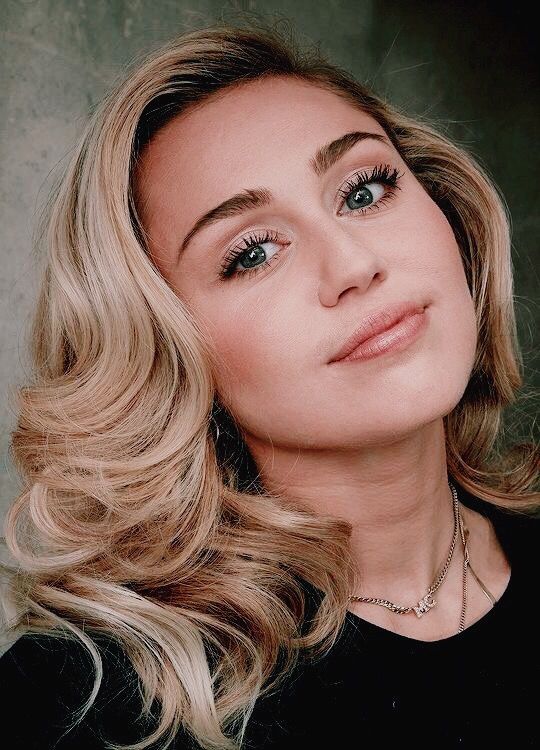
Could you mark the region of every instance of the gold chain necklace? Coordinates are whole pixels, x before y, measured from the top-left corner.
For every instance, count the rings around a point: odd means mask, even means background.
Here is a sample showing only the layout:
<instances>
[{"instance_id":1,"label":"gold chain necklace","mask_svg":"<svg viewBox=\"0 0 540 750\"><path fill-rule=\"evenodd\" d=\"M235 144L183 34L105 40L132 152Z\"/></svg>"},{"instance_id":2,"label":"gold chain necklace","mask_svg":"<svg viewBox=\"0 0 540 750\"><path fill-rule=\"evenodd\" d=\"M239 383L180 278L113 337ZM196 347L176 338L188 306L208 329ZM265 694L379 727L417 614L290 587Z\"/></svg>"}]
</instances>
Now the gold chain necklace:
<instances>
[{"instance_id":1,"label":"gold chain necklace","mask_svg":"<svg viewBox=\"0 0 540 750\"><path fill-rule=\"evenodd\" d=\"M467 571L469 564L469 555L466 535L459 507L457 492L453 484L448 481L453 497L454 523L454 533L447 558L439 573L429 588L425 596L419 601L417 605L405 606L398 605L386 599L353 595L349 597L349 601L357 601L371 603L383 606L399 614L406 614L414 611L418 618L422 617L425 613L430 611L437 603L433 595L445 579L454 551L458 535L460 532L464 553L462 583L462 604L459 628L459 632L464 631L467 602Z\"/></svg>"}]
</instances>

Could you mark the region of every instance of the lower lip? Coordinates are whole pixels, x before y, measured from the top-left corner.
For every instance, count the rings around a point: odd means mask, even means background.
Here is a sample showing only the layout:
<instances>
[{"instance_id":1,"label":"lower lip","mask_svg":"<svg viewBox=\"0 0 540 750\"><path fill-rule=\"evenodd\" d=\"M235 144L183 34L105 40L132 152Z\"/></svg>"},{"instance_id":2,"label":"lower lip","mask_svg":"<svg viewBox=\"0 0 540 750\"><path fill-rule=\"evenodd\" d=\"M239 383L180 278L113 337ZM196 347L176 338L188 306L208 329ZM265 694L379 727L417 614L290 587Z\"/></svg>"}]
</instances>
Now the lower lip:
<instances>
[{"instance_id":1,"label":"lower lip","mask_svg":"<svg viewBox=\"0 0 540 750\"><path fill-rule=\"evenodd\" d=\"M413 342L424 328L426 324L425 308L424 311L407 316L401 320L391 328L363 342L348 355L344 358L336 361L338 363L351 361L371 359L390 351L395 352L403 350Z\"/></svg>"}]
</instances>

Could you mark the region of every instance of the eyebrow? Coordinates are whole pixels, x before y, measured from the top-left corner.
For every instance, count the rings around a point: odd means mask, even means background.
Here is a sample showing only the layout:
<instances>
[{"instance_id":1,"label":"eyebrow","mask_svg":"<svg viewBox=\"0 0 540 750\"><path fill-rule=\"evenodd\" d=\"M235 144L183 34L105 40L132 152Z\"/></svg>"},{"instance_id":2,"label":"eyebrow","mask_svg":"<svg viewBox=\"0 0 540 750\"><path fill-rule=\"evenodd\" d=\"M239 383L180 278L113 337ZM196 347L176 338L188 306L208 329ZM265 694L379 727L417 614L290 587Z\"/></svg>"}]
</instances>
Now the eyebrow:
<instances>
[{"instance_id":1,"label":"eyebrow","mask_svg":"<svg viewBox=\"0 0 540 750\"><path fill-rule=\"evenodd\" d=\"M184 239L179 249L177 259L181 256L194 236L205 228L222 220L261 207L271 204L273 197L271 191L265 188L256 188L254 189L246 189L232 196L207 212L199 218ZM386 137L380 134L364 131L353 131L345 134L319 148L314 156L308 162L313 172L319 177L324 174L351 149L358 143L368 139L379 141L388 146L392 145Z\"/></svg>"}]
</instances>

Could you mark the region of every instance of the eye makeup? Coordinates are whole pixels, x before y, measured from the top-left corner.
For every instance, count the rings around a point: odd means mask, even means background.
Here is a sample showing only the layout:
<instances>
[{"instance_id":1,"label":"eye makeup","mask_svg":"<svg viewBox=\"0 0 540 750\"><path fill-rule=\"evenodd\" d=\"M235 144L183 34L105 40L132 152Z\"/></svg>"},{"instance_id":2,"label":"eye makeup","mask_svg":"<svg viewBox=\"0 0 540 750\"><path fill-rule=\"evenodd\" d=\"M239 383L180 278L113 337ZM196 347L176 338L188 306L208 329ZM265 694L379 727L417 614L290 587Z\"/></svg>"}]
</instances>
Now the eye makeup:
<instances>
[{"instance_id":1,"label":"eye makeup","mask_svg":"<svg viewBox=\"0 0 540 750\"><path fill-rule=\"evenodd\" d=\"M359 203L359 206L349 206L350 212L362 215L378 210L392 199L400 188L398 184L399 180L402 176L397 169L387 164L381 164L373 168L370 172L366 170L355 172L338 191L340 198L340 209L346 203L349 196L353 196L353 202ZM241 238L238 243L227 252L223 260L218 277L222 281L242 277L250 277L262 270L269 267L280 254L282 249L260 264L240 271L236 269L237 265L243 263L257 262L262 253L267 255L262 246L268 243L278 243L285 247L291 242L281 242L278 233L273 230L264 230L251 233L246 237ZM382 186L382 195L377 197L378 186Z\"/></svg>"}]
</instances>

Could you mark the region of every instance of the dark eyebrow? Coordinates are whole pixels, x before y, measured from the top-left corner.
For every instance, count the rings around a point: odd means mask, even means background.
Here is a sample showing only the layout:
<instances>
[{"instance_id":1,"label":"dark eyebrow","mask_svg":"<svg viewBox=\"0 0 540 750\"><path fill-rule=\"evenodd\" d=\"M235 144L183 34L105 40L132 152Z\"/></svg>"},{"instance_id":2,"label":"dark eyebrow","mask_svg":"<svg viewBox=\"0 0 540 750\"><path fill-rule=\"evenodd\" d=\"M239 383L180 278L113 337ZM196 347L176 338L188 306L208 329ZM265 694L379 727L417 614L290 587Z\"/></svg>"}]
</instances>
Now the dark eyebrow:
<instances>
[{"instance_id":1,"label":"dark eyebrow","mask_svg":"<svg viewBox=\"0 0 540 750\"><path fill-rule=\"evenodd\" d=\"M194 236L204 228L219 221L262 206L269 205L273 199L272 192L265 188L257 188L253 189L246 189L232 196L200 217L184 239L178 253L178 257L181 256ZM386 137L377 133L361 131L354 131L345 134L318 149L314 157L309 160L309 165L315 174L320 177L325 173L347 152L358 143L367 139L373 139L390 146L392 145Z\"/></svg>"}]
</instances>

